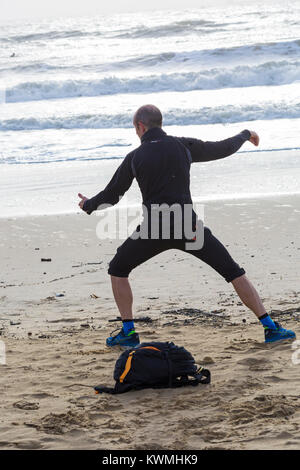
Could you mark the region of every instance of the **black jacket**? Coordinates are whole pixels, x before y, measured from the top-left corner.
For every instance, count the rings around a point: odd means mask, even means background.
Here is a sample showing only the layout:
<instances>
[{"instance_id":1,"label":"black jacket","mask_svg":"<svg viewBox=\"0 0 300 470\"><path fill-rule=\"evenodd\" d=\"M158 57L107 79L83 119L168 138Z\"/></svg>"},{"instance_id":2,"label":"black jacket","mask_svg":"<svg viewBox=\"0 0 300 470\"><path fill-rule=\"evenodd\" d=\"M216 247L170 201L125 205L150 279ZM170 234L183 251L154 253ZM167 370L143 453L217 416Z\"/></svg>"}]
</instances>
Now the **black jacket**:
<instances>
[{"instance_id":1,"label":"black jacket","mask_svg":"<svg viewBox=\"0 0 300 470\"><path fill-rule=\"evenodd\" d=\"M130 187L135 176L141 191L144 205L149 208L151 204L160 204L164 203L171 204L176 203L183 204L192 203L190 191L190 165L194 162L202 162L220 159L235 153L251 135L249 131L245 130L233 137L217 142L204 142L199 139L169 136L159 127L148 130L142 137L141 145L127 155L104 190L84 203L83 210L90 214L102 204L116 204L119 200Z\"/></svg>"}]
</instances>

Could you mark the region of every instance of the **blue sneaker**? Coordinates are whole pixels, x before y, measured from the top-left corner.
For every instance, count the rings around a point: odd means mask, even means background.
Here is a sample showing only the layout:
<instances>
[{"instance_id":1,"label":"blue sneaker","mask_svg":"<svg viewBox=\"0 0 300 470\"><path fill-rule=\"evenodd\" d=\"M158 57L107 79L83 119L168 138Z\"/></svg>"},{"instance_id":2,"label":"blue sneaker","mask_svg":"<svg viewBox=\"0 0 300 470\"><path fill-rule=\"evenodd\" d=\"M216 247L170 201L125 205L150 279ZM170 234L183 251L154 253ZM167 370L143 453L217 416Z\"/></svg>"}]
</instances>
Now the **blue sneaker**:
<instances>
[{"instance_id":1,"label":"blue sneaker","mask_svg":"<svg viewBox=\"0 0 300 470\"><path fill-rule=\"evenodd\" d=\"M106 345L109 347L120 346L126 348L133 348L137 346L140 342L139 339L139 335L134 331L136 330L132 330L127 334L129 335L125 335L123 328L122 328L120 332L117 335L108 337L106 341ZM114 333L112 331L111 335ZM118 330L113 330L116 331Z\"/></svg>"},{"instance_id":2,"label":"blue sneaker","mask_svg":"<svg viewBox=\"0 0 300 470\"><path fill-rule=\"evenodd\" d=\"M295 333L291 330L284 329L278 322L274 321L275 324L277 329L265 328L265 343L269 343L288 339L292 339L296 338L296 337Z\"/></svg>"}]
</instances>

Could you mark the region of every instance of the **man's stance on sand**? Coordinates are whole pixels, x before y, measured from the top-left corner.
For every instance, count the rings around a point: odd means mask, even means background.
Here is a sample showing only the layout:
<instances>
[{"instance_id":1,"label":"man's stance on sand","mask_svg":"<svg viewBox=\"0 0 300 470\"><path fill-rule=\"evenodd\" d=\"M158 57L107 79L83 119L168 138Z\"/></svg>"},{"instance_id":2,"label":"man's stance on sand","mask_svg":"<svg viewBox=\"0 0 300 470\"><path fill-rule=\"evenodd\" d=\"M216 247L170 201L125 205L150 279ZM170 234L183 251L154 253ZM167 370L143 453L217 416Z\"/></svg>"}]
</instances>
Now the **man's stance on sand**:
<instances>
[{"instance_id":1,"label":"man's stance on sand","mask_svg":"<svg viewBox=\"0 0 300 470\"><path fill-rule=\"evenodd\" d=\"M135 330L132 310L133 298L128 276L133 269L163 251L174 248L187 252L208 264L220 274L227 282L231 282L242 302L253 311L264 327L266 342L272 342L296 337L294 332L283 328L268 315L256 290L245 274L245 270L234 261L225 247L212 233L208 226L203 229L203 244L199 249L196 244L200 241L195 237L186 237L186 231L182 229L182 238L175 236L177 227L173 218L170 224L170 235L167 239L163 235L163 220L159 217L155 238L151 238L154 224L153 220L154 208L163 204L170 206L177 205L180 209L193 204L190 192L190 163L216 160L233 154L248 140L257 147L260 138L254 131L245 130L233 137L217 142L205 142L192 138L180 138L167 135L162 129L162 116L160 110L152 105L145 105L137 110L133 119L135 130L141 141L141 145L127 155L104 190L92 198L88 199L79 193L80 201L79 206L89 215L102 204L116 204L132 184L133 178L137 180L143 197L144 219L135 234L143 233L144 236L129 237L118 249L116 254L110 263L108 272L111 277L113 294L123 322L123 327L117 335L107 338L107 346L136 347L139 343L139 336ZM188 230L195 231L198 223L196 214L191 210L191 216L188 220ZM183 216L178 223L187 226Z\"/></svg>"}]
</instances>

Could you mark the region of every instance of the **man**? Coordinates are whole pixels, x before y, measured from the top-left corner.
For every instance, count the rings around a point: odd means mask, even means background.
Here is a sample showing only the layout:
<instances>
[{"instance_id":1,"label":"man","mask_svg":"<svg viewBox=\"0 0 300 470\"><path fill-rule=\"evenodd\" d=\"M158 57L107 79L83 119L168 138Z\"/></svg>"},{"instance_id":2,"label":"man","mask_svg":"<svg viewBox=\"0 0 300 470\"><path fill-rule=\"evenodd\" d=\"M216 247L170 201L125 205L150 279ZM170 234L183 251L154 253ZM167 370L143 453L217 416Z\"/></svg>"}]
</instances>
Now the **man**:
<instances>
[{"instance_id":1,"label":"man","mask_svg":"<svg viewBox=\"0 0 300 470\"><path fill-rule=\"evenodd\" d=\"M149 234L153 225L153 207L162 204L170 206L176 204L181 208L192 204L190 189L190 166L192 162L202 162L215 160L226 157L234 153L248 140L257 147L259 143L259 137L254 131L245 130L235 136L219 142L206 142L191 138L180 138L168 136L162 129L162 116L160 110L152 105L145 105L137 110L133 119L133 124L142 144L127 155L104 190L90 199L79 193L80 201L79 206L89 215L102 204L116 204L132 184L134 177L136 178L142 194L145 219L134 234L144 233ZM107 346L136 347L139 343L139 335L135 332L132 310L133 298L128 276L133 269L163 251L174 248L187 252L208 264L220 274L226 281L231 283L244 304L253 311L265 328L265 342L273 342L296 337L294 332L283 328L268 315L257 292L245 274L245 270L234 261L224 246L214 236L208 227L204 227L202 247L192 246L198 242L198 231L195 237L182 235L180 239L174 235L174 219L168 239L162 236L161 218L159 220L158 237L131 236L119 247L115 256L109 265L113 294L123 322L123 327L117 335L108 337L106 341ZM196 215L193 211L189 226L195 229L198 223ZM145 233L142 229L146 223L147 229Z\"/></svg>"}]
</instances>

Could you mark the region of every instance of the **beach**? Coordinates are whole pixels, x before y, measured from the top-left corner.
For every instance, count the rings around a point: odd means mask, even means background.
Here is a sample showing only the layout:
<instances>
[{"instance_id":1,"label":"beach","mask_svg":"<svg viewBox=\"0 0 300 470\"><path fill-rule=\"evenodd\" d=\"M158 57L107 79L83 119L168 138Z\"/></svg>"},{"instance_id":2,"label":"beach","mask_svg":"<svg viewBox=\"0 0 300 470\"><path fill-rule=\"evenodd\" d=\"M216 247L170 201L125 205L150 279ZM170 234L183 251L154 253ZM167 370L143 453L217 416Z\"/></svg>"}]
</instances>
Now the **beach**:
<instances>
[{"instance_id":1,"label":"beach","mask_svg":"<svg viewBox=\"0 0 300 470\"><path fill-rule=\"evenodd\" d=\"M25 449L197 450L214 449L247 450L300 450L300 343L293 341L265 345L263 325L240 301L234 289L210 267L181 251L169 250L136 268L130 276L134 297L135 326L141 341L170 341L189 350L198 365L211 370L211 384L171 389L132 391L123 395L95 395L94 385L113 386L114 365L122 351L106 348L106 337L122 327L106 269L123 239L117 239L118 227L109 225L105 233L105 222L119 215L130 235L138 223L142 198L136 178L116 207L88 215L80 211L78 193L90 199L105 188L126 156L142 144L133 125L133 116L141 105L153 104L162 111L164 131L170 136L193 138L208 142L223 141L247 129L259 134L259 147L247 140L234 154L218 160L193 163L190 173L190 190L196 212L251 279L272 318L299 335L300 165L299 2L259 1L228 3L220 1L198 3L161 3L162 11L146 4L137 5L136 11L126 11L127 3L109 12L100 1L93 11L81 2L84 14L77 14L73 4L68 13L59 4L59 13L47 15L46 2L40 5L41 17L27 5L24 19L18 7L13 18L2 12L0 38L0 381L0 450Z\"/></svg>"},{"instance_id":2,"label":"beach","mask_svg":"<svg viewBox=\"0 0 300 470\"><path fill-rule=\"evenodd\" d=\"M161 254L134 270L130 277L134 295L135 318L147 317L144 322L135 322L142 341L170 341L189 350L198 364L207 367L212 373L211 385L173 389L135 391L122 395L94 395L93 386L100 384L113 386L114 363L122 351L106 349L105 339L121 322L113 322L119 315L113 300L107 268L121 240L100 240L96 235L97 215L88 216L80 212L72 214L0 218L2 268L0 282L0 319L1 339L6 345L6 365L1 365L0 384L1 394L0 449L293 449L299 449L300 405L299 390L300 366L292 361L293 348L290 341L268 346L264 342L263 329L252 313L242 305L232 287L209 267L190 256L174 250ZM263 299L267 311L285 327L293 329L299 337L299 225L300 195L281 196L204 202L205 223L228 248L234 259L244 268Z\"/></svg>"}]
</instances>

